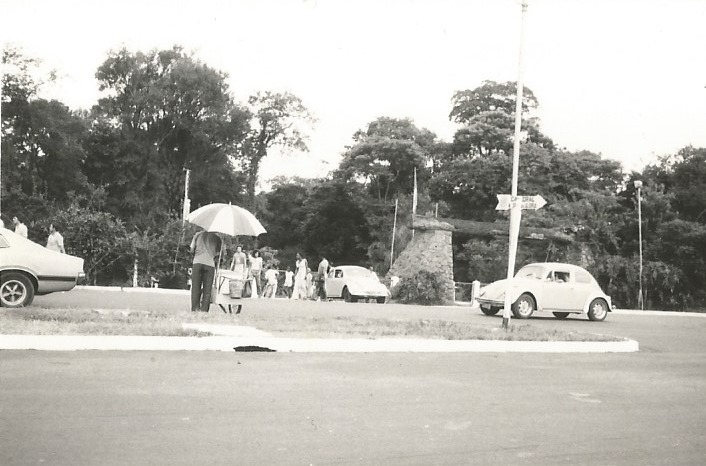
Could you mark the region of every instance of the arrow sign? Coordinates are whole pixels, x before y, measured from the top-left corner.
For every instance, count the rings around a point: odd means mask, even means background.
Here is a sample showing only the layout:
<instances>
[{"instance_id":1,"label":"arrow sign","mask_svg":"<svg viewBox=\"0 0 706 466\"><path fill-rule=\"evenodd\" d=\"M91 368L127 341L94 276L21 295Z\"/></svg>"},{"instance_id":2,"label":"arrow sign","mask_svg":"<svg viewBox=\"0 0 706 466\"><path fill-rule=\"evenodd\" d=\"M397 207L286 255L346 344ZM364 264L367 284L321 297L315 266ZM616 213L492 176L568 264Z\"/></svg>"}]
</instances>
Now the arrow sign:
<instances>
[{"instance_id":1,"label":"arrow sign","mask_svg":"<svg viewBox=\"0 0 706 466\"><path fill-rule=\"evenodd\" d=\"M508 194L497 194L498 204L494 210L508 210L517 203L519 203L522 210L529 210L527 209L537 210L546 205L546 200L541 195L529 196L518 196L514 197Z\"/></svg>"}]
</instances>

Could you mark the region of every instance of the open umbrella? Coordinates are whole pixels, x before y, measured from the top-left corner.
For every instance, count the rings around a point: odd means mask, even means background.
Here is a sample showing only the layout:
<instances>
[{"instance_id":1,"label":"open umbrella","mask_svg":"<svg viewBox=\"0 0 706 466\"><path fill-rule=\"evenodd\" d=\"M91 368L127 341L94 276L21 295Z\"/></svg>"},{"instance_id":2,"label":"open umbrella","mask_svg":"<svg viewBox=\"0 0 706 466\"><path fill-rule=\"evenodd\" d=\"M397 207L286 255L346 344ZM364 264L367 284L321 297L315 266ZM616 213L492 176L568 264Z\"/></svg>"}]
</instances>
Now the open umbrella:
<instances>
[{"instance_id":1,"label":"open umbrella","mask_svg":"<svg viewBox=\"0 0 706 466\"><path fill-rule=\"evenodd\" d=\"M199 208L187 215L186 220L193 224L201 227L210 232L223 234L231 236L257 236L267 232L261 224L252 213L243 208L229 204L217 203L213 203ZM223 254L224 245L221 242L221 248L218 255L215 280L220 290L221 278L220 266Z\"/></svg>"},{"instance_id":2,"label":"open umbrella","mask_svg":"<svg viewBox=\"0 0 706 466\"><path fill-rule=\"evenodd\" d=\"M266 233L265 229L252 213L245 209L234 205L219 203L215 203L201 207L187 215L187 221L201 227L210 232L221 233L232 236L256 236Z\"/></svg>"}]
</instances>

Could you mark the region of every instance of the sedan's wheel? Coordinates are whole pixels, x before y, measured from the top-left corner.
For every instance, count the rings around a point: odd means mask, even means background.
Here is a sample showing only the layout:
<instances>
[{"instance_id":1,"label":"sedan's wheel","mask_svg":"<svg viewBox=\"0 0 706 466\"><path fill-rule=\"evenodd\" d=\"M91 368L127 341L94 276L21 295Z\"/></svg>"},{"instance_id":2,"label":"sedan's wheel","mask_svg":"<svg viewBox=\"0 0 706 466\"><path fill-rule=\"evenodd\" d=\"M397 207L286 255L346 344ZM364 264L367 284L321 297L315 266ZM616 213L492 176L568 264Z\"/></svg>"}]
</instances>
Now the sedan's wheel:
<instances>
[{"instance_id":1,"label":"sedan's wheel","mask_svg":"<svg viewBox=\"0 0 706 466\"><path fill-rule=\"evenodd\" d=\"M384 297L377 297L376 300L378 304L385 304L386 300L386 298Z\"/></svg>"},{"instance_id":2,"label":"sedan's wheel","mask_svg":"<svg viewBox=\"0 0 706 466\"><path fill-rule=\"evenodd\" d=\"M35 292L32 282L23 274L12 272L2 274L0 286L0 303L5 307L12 308L16 308L30 305L33 300Z\"/></svg>"},{"instance_id":3,"label":"sedan's wheel","mask_svg":"<svg viewBox=\"0 0 706 466\"><path fill-rule=\"evenodd\" d=\"M590 303L588 312L588 316L591 321L603 321L607 316L608 311L608 307L607 303L604 299L600 298L596 298Z\"/></svg>"},{"instance_id":4,"label":"sedan's wheel","mask_svg":"<svg viewBox=\"0 0 706 466\"><path fill-rule=\"evenodd\" d=\"M496 315L499 311L500 309L497 307L491 307L489 308L481 308L481 311L486 315L491 316Z\"/></svg>"},{"instance_id":5,"label":"sedan's wheel","mask_svg":"<svg viewBox=\"0 0 706 466\"><path fill-rule=\"evenodd\" d=\"M568 312L553 312L553 315L558 319L563 320L567 318L569 314Z\"/></svg>"},{"instance_id":6,"label":"sedan's wheel","mask_svg":"<svg viewBox=\"0 0 706 466\"><path fill-rule=\"evenodd\" d=\"M535 309L535 304L534 300L532 296L526 293L524 293L513 303L512 308L513 314L516 318L521 319L526 319L530 317L533 313Z\"/></svg>"},{"instance_id":7,"label":"sedan's wheel","mask_svg":"<svg viewBox=\"0 0 706 466\"><path fill-rule=\"evenodd\" d=\"M345 302L357 302L357 298L350 294L350 293L347 287L343 289L342 296Z\"/></svg>"}]
</instances>

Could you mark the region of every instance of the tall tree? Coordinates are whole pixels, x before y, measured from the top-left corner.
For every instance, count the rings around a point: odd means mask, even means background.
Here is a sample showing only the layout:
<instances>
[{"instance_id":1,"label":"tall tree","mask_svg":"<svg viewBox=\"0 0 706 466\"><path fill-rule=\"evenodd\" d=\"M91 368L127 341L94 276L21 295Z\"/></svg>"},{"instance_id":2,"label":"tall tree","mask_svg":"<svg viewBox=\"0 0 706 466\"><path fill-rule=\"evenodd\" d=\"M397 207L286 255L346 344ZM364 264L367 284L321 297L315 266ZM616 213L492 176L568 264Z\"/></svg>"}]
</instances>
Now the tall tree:
<instances>
[{"instance_id":1,"label":"tall tree","mask_svg":"<svg viewBox=\"0 0 706 466\"><path fill-rule=\"evenodd\" d=\"M92 182L105 185L110 198L119 199L118 214L138 224L147 225L158 219L166 220L170 213L180 212L185 168L192 171L191 197L195 206L217 201L225 202L238 199L242 180L236 174L233 162L247 131L248 112L235 104L228 92L225 74L209 67L186 53L179 46L168 50L132 53L125 49L111 52L96 74L100 87L106 94L93 109L94 131L86 173Z\"/></svg>"},{"instance_id":2,"label":"tall tree","mask_svg":"<svg viewBox=\"0 0 706 466\"><path fill-rule=\"evenodd\" d=\"M259 177L262 160L267 156L270 149L275 146L288 150L308 151L303 126L314 123L314 119L304 105L300 98L288 92L278 93L268 91L255 93L248 100L250 115L250 129L241 147L240 156L240 162L247 175L247 183L246 190L250 206L255 211L255 192Z\"/></svg>"},{"instance_id":3,"label":"tall tree","mask_svg":"<svg viewBox=\"0 0 706 466\"><path fill-rule=\"evenodd\" d=\"M387 203L398 195L411 192L413 188L414 171L416 167L418 182L429 178L428 162L432 161L433 151L436 146L436 135L429 130L417 128L410 119L400 119L381 117L369 124L366 131L358 131L353 137L355 144L347 150L339 167L339 175L347 180L352 179L360 182L367 187L369 193L383 203Z\"/></svg>"},{"instance_id":4,"label":"tall tree","mask_svg":"<svg viewBox=\"0 0 706 466\"><path fill-rule=\"evenodd\" d=\"M51 81L53 77L51 71L48 77L42 76L39 61L25 56L18 49L4 48L3 53L2 99L2 195L8 206L23 206L23 215L42 216L42 211L34 211L33 205L57 202L66 204L71 192L79 194L86 191L87 183L80 169L85 158L83 143L87 135L86 122L80 113L71 111L60 102L37 98L37 92L45 80Z\"/></svg>"}]
</instances>

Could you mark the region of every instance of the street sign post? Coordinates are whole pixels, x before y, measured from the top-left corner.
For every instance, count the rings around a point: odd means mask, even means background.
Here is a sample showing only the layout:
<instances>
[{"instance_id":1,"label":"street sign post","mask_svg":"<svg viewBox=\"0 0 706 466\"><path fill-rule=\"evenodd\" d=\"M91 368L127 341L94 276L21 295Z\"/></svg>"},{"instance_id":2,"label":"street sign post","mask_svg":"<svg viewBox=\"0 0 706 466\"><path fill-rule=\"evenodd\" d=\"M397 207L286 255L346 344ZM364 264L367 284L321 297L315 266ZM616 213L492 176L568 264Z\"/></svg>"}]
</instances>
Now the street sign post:
<instances>
[{"instance_id":1,"label":"street sign post","mask_svg":"<svg viewBox=\"0 0 706 466\"><path fill-rule=\"evenodd\" d=\"M506 194L497 194L498 204L495 210L505 211L510 209L510 226L509 237L510 241L508 263L508 281L513 278L520 224L522 210L537 210L546 205L546 201L541 195L529 196L521 196ZM507 329L510 319L510 308L512 304L510 301L510 293L506 291L503 314L503 327Z\"/></svg>"},{"instance_id":2,"label":"street sign post","mask_svg":"<svg viewBox=\"0 0 706 466\"><path fill-rule=\"evenodd\" d=\"M497 194L498 204L495 209L496 210L503 211L510 210L514 203L519 203L521 210L537 210L546 205L546 200L541 195L529 196L513 196L509 194Z\"/></svg>"}]
</instances>

